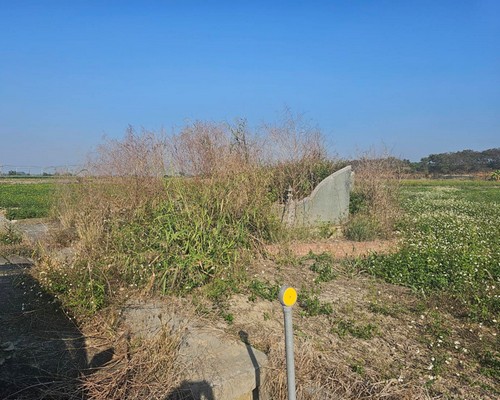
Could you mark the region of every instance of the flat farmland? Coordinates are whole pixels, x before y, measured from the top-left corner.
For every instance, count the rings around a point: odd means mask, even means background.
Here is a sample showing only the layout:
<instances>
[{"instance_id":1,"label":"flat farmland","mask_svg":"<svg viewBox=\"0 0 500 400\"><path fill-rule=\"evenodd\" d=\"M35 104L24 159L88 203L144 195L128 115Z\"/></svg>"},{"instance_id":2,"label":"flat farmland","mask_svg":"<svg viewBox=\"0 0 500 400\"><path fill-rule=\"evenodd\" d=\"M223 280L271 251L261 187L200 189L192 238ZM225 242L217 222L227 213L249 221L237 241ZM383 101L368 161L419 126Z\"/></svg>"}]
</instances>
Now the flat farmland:
<instances>
[{"instance_id":1,"label":"flat farmland","mask_svg":"<svg viewBox=\"0 0 500 400\"><path fill-rule=\"evenodd\" d=\"M6 217L12 220L48 217L52 206L56 189L56 182L52 179L16 179L0 178L0 209L6 210Z\"/></svg>"}]
</instances>

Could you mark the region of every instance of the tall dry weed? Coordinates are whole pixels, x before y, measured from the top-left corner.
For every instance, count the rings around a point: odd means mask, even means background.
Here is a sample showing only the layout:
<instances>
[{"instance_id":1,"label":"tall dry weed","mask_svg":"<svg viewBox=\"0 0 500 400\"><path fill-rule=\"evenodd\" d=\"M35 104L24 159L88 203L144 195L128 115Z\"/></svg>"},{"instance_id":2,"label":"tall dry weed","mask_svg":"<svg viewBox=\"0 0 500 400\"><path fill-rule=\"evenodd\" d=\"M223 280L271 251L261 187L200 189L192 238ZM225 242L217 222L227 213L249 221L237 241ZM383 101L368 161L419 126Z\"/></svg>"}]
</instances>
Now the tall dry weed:
<instances>
[{"instance_id":1,"label":"tall dry weed","mask_svg":"<svg viewBox=\"0 0 500 400\"><path fill-rule=\"evenodd\" d=\"M279 121L273 124L266 124L261 128L265 151L263 159L272 173L270 188L273 198L281 203L286 203L288 195L292 195L296 199L306 197L321 181L335 171L343 166L341 160L332 160L328 155L323 134L318 127L313 125L300 114L294 114L290 109L285 108Z\"/></svg>"},{"instance_id":2,"label":"tall dry weed","mask_svg":"<svg viewBox=\"0 0 500 400\"><path fill-rule=\"evenodd\" d=\"M399 217L401 212L399 205L399 195L401 172L401 163L395 158L390 155L387 151L379 152L373 150L365 153L358 158L353 164L353 169L355 174L354 183L354 189L351 198L351 210L354 214L351 221L359 226L364 226L375 231L378 236L385 237L389 237L393 232L395 223ZM352 224L347 226L347 229L354 228Z\"/></svg>"},{"instance_id":3,"label":"tall dry weed","mask_svg":"<svg viewBox=\"0 0 500 400\"><path fill-rule=\"evenodd\" d=\"M174 171L181 176L212 177L218 177L236 174L257 167L259 163L259 155L261 148L255 136L250 133L245 120L237 120L235 124L207 122L203 121L197 121L184 127L178 134L173 135L169 144L169 154Z\"/></svg>"}]
</instances>

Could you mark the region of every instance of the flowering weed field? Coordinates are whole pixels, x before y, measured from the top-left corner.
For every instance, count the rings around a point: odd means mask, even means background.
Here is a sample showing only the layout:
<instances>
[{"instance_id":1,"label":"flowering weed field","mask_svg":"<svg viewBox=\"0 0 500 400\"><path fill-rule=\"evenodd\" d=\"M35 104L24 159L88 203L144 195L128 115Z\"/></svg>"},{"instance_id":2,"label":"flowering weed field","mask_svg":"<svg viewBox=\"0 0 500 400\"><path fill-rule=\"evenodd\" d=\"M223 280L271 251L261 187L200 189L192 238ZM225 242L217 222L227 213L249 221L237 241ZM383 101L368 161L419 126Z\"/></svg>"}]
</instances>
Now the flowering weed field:
<instances>
[{"instance_id":1,"label":"flowering weed field","mask_svg":"<svg viewBox=\"0 0 500 400\"><path fill-rule=\"evenodd\" d=\"M377 276L381 277L389 282L408 286L425 295L436 294L442 298L453 313L459 316L464 316L489 324L498 325L500 307L500 184L493 182L435 181L409 181L403 187L403 206L406 212L398 227L402 242L399 253L387 255L373 255L362 262L362 267Z\"/></svg>"}]
</instances>

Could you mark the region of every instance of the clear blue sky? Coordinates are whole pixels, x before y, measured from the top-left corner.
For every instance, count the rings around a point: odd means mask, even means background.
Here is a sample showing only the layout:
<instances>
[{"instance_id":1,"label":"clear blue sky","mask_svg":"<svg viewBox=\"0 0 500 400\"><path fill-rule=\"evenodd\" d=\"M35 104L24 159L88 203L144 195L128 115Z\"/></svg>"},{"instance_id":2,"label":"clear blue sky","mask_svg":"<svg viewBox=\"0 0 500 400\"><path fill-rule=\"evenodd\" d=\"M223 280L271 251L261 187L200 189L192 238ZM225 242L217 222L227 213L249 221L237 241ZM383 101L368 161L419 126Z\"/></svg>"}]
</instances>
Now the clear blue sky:
<instances>
[{"instance_id":1,"label":"clear blue sky","mask_svg":"<svg viewBox=\"0 0 500 400\"><path fill-rule=\"evenodd\" d=\"M427 154L466 149L482 150L500 146L500 1L235 1L49 1L0 0L0 164L49 166L80 163L87 152L100 142L103 135L120 138L128 124L153 130L179 128L188 120L203 119L218 121L246 117L251 125L275 120L285 105L315 121L326 135L331 148L344 157L356 155L357 151L384 143L397 156L417 161Z\"/></svg>"}]
</instances>

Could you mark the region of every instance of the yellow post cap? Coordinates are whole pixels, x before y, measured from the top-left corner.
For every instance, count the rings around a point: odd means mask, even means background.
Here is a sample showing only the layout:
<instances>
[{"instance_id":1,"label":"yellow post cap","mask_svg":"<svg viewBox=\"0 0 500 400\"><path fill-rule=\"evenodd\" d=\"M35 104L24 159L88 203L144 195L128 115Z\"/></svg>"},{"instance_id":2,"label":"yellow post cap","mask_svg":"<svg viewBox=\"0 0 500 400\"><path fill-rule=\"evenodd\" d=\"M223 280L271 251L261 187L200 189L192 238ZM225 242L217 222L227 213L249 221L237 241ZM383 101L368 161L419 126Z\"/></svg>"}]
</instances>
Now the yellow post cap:
<instances>
[{"instance_id":1,"label":"yellow post cap","mask_svg":"<svg viewBox=\"0 0 500 400\"><path fill-rule=\"evenodd\" d=\"M297 299L297 292L293 287L287 286L283 286L280 290L279 295L279 299L280 303L284 306L290 307L294 305L296 303Z\"/></svg>"}]
</instances>

